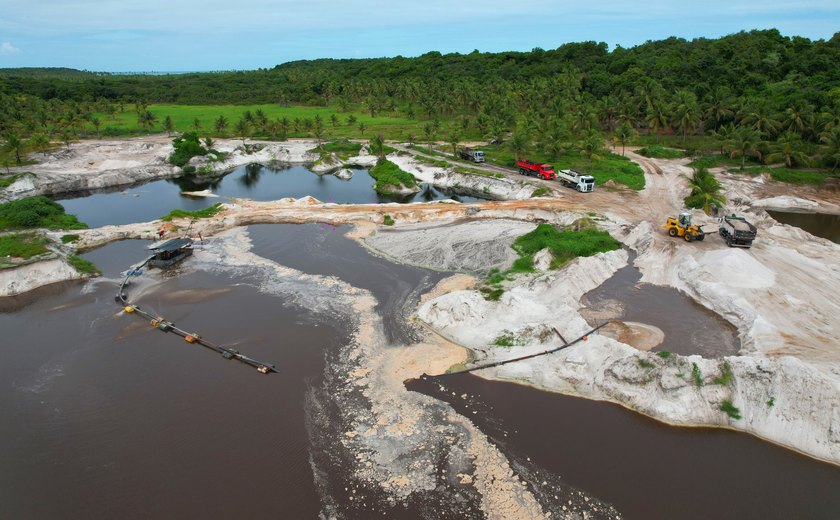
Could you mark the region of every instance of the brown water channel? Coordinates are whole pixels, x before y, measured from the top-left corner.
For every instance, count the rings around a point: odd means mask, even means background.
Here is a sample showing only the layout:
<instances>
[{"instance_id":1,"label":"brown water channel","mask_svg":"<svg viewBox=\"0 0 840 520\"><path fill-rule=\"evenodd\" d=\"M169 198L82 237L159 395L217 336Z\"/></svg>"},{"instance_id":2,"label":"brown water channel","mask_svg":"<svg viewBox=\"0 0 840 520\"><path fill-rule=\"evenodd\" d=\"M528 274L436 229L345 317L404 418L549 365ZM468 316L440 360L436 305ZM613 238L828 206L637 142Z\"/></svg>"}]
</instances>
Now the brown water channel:
<instances>
[{"instance_id":1,"label":"brown water channel","mask_svg":"<svg viewBox=\"0 0 840 520\"><path fill-rule=\"evenodd\" d=\"M448 402L460 413L468 417L502 449L516 468L535 466L550 474L559 475L561 483L583 489L596 498L609 502L627 519L793 519L840 519L840 468L813 460L742 433L716 429L671 427L612 404L549 393L510 383L488 381L474 375L453 375L414 381L409 388Z\"/></svg>"},{"instance_id":2,"label":"brown water channel","mask_svg":"<svg viewBox=\"0 0 840 520\"><path fill-rule=\"evenodd\" d=\"M113 299L120 272L143 256L146 242L124 241L87 254L106 274L95 283L71 286L12 312L1 313L0 374L0 518L175 518L179 517L314 518L323 510L324 488L348 519L371 517L347 506L352 498L342 489L354 462L336 456L315 439L335 426L312 432L312 393L329 374L328 364L347 342L352 315L326 304L324 310L306 307L291 293L264 290L261 277L247 271L195 271L193 258L165 275L165 282L153 287L148 272L131 286L132 300L208 338L277 365L282 373L268 376L155 330L138 317L121 315ZM613 504L630 518L788 517L836 518L840 513L840 470L734 432L670 428L614 406L471 377L446 378L444 392L430 381L411 387L452 404L496 440L528 482L555 482L575 486ZM336 276L353 285L367 289L376 297L388 337L397 344L413 340L415 332L403 322L418 294L438 281L444 274L394 264L374 256L342 235L347 229L309 224L252 226L249 231L255 253L311 274ZM447 492L436 490L413 501L378 510L377 518L460 517L445 503L435 505ZM475 512L474 498L467 497L457 511Z\"/></svg>"}]
</instances>

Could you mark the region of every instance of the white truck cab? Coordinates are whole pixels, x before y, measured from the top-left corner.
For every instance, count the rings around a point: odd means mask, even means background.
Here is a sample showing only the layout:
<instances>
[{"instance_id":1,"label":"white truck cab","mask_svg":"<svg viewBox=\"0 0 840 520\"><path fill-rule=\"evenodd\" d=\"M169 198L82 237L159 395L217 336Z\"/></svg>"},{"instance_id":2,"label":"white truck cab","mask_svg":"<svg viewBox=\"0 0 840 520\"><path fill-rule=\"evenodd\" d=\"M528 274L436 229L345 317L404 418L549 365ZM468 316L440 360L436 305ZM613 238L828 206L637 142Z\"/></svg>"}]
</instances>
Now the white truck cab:
<instances>
[{"instance_id":1,"label":"white truck cab","mask_svg":"<svg viewBox=\"0 0 840 520\"><path fill-rule=\"evenodd\" d=\"M594 191L595 181L594 176L582 174L574 170L561 170L557 172L557 178L563 185L577 189L581 193Z\"/></svg>"}]
</instances>

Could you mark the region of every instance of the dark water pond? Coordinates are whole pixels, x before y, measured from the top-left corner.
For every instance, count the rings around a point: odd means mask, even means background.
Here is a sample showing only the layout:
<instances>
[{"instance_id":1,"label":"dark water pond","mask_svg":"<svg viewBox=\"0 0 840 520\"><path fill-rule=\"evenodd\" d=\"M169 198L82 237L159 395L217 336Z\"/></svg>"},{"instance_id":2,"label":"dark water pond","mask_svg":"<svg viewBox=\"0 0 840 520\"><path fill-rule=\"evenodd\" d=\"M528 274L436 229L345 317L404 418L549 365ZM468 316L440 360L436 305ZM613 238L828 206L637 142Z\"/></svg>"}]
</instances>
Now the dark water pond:
<instances>
[{"instance_id":1,"label":"dark water pond","mask_svg":"<svg viewBox=\"0 0 840 520\"><path fill-rule=\"evenodd\" d=\"M354 174L350 180L343 180L331 175L316 175L303 166L275 168L254 164L236 168L225 176L202 182L200 177L194 176L154 181L134 187L71 195L59 201L69 213L74 214L82 221L92 227L150 221L159 218L174 209L193 210L203 209L218 201L225 201L227 197L239 197L265 201L289 197L298 198L309 195L323 202L348 203L381 203L398 202L402 203L428 201L451 198L463 202L473 202L481 199L473 196L459 195L451 191L439 189L424 183L419 193L403 197L378 195L372 187L375 182L365 169L351 169ZM181 191L200 191L209 189L221 198L192 197L181 195Z\"/></svg>"},{"instance_id":2,"label":"dark water pond","mask_svg":"<svg viewBox=\"0 0 840 520\"><path fill-rule=\"evenodd\" d=\"M788 212L768 210L768 214L778 222L798 227L816 236L830 240L836 243L840 243L840 215L818 213Z\"/></svg>"},{"instance_id":3,"label":"dark water pond","mask_svg":"<svg viewBox=\"0 0 840 520\"><path fill-rule=\"evenodd\" d=\"M631 251L628 265L618 270L611 278L595 289L584 295L581 301L588 309L597 313L603 312L611 319L615 318L652 325L662 330L665 336L663 342L652 350L673 352L685 355L700 354L706 357L721 357L736 354L740 348L740 342L737 336L737 329L719 315L701 305L685 294L673 288L639 282L642 276L640 271L632 265L636 255ZM593 326L603 320L590 320Z\"/></svg>"}]
</instances>

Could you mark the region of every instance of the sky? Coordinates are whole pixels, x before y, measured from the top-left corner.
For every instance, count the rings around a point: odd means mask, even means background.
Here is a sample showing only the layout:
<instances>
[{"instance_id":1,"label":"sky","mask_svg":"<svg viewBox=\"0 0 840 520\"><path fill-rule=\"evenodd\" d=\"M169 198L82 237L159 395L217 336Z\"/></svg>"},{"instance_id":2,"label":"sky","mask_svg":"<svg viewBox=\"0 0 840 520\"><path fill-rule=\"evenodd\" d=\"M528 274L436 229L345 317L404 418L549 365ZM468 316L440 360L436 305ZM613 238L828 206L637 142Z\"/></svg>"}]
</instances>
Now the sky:
<instances>
[{"instance_id":1,"label":"sky","mask_svg":"<svg viewBox=\"0 0 840 520\"><path fill-rule=\"evenodd\" d=\"M483 52L527 51L537 47L550 50L568 42L595 41L626 47L671 36L715 38L743 30L777 28L785 35L827 39L840 30L840 0L705 0L689 2L658 0L637 1L625 0L574 1L556 0L199 0L0 0L0 67L67 67L97 71L198 71L269 68L284 62L301 59L415 56L431 51L468 53L476 49Z\"/></svg>"}]
</instances>

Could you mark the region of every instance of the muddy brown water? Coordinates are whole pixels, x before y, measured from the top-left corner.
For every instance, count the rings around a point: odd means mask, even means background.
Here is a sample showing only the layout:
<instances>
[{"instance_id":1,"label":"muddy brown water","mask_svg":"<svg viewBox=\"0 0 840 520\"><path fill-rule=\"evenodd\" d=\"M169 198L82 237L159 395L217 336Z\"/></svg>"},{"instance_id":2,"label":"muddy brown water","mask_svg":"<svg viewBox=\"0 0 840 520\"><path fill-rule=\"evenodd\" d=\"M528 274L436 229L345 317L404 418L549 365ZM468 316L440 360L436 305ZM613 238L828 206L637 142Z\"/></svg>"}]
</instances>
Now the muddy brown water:
<instances>
[{"instance_id":1,"label":"muddy brown water","mask_svg":"<svg viewBox=\"0 0 840 520\"><path fill-rule=\"evenodd\" d=\"M840 243L840 215L820 213L792 212L770 210L766 211L772 218L781 223L798 227L813 235L830 240L836 243Z\"/></svg>"},{"instance_id":2,"label":"muddy brown water","mask_svg":"<svg viewBox=\"0 0 840 520\"><path fill-rule=\"evenodd\" d=\"M307 408L313 389L321 384L330 356L348 342L347 323L341 316L309 312L285 298L260 292L250 275L194 271L188 262L164 275L165 283L151 291L139 279L129 290L142 305L208 338L277 365L282 373L268 376L155 330L138 317L121 315L113 299L120 272L144 256L146 242L125 240L84 255L104 270L104 277L90 284L72 286L0 316L4 339L0 346L0 440L0 518L160 518L181 517L314 518L323 510L316 479L333 479L334 499L340 504L351 499L335 483L352 470L352 462L337 458L335 475L313 475L313 463L333 455L314 444ZM739 433L671 428L610 405L551 394L504 383L457 377L446 380L446 393L434 387L419 390L446 401L465 392L474 398L453 401L453 406L494 438L523 475L559 475L563 483L586 490L633 518L716 517L759 516L781 518L789 511L798 511L800 517L827 518L840 516L840 506L827 490L838 488L838 470ZM395 264L374 256L342 235L347 229L311 224L251 226L248 230L256 253L311 274L336 276L376 295L387 334L395 342L410 341L415 333L403 321L417 295L445 275ZM384 510L388 518L443 517L419 498L416 505ZM349 519L369 517L350 509Z\"/></svg>"},{"instance_id":3,"label":"muddy brown water","mask_svg":"<svg viewBox=\"0 0 840 520\"><path fill-rule=\"evenodd\" d=\"M513 467L534 465L559 476L562 483L585 490L596 498L609 502L627 519L789 519L793 518L840 519L840 468L816 461L742 433L717 429L671 427L612 404L544 392L512 383L488 381L473 375L453 375L414 381L407 388L447 401L460 413L469 418L498 445L513 462Z\"/></svg>"},{"instance_id":4,"label":"muddy brown water","mask_svg":"<svg viewBox=\"0 0 840 520\"><path fill-rule=\"evenodd\" d=\"M651 350L672 352L685 355L698 354L708 357L720 357L736 354L740 348L740 342L737 336L737 329L718 314L701 305L685 294L673 288L640 283L641 273L633 264L635 253L630 252L629 263L600 286L583 296L581 303L598 318L588 320L594 325L608 319L619 319L649 324L660 328L665 334L663 342Z\"/></svg>"}]
</instances>

